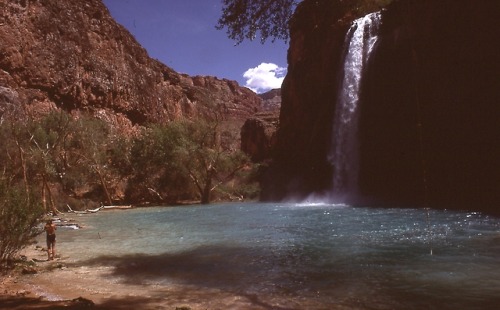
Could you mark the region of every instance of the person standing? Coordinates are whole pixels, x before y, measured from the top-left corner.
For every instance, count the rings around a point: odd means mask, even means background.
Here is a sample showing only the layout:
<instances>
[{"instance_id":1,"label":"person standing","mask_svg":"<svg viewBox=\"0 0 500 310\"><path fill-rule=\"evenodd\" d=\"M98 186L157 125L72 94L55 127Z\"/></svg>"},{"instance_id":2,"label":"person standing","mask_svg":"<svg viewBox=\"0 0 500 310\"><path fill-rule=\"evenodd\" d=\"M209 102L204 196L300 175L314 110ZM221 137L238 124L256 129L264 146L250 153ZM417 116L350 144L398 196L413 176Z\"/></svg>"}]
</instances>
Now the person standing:
<instances>
[{"instance_id":1,"label":"person standing","mask_svg":"<svg viewBox=\"0 0 500 310\"><path fill-rule=\"evenodd\" d=\"M50 218L43 229L46 231L47 253L48 251L48 260L53 260L55 256L55 252L56 236L55 232L57 228L56 227L56 226Z\"/></svg>"}]
</instances>

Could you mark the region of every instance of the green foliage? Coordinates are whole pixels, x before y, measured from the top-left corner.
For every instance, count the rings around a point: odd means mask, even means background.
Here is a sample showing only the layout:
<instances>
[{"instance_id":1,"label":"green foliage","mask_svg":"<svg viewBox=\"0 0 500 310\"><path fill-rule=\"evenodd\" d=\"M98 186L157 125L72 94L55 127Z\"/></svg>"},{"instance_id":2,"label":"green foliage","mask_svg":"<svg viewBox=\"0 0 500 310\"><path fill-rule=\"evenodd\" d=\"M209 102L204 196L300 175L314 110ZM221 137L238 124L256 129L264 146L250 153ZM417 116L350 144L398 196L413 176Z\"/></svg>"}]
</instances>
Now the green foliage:
<instances>
[{"instance_id":1,"label":"green foliage","mask_svg":"<svg viewBox=\"0 0 500 310\"><path fill-rule=\"evenodd\" d=\"M212 194L218 187L229 179L234 178L236 172L240 170L250 163L247 156L239 151L235 151L230 149L228 144L222 138L223 134L220 128L220 122L209 122L199 121L197 122L186 122L180 125L184 127L185 136L180 145L178 145L175 151L176 157L183 171L183 174L189 177L197 190L202 203L209 203L212 198Z\"/></svg>"},{"instance_id":2,"label":"green foliage","mask_svg":"<svg viewBox=\"0 0 500 310\"><path fill-rule=\"evenodd\" d=\"M226 33L230 39L235 40L239 45L244 39L254 40L260 33L260 40L263 44L269 37L274 41L277 39L288 40L288 23L294 11L298 1L294 0L222 0L223 4L222 15L218 21L216 28L220 30L227 26Z\"/></svg>"},{"instance_id":3,"label":"green foliage","mask_svg":"<svg viewBox=\"0 0 500 310\"><path fill-rule=\"evenodd\" d=\"M121 177L126 176L131 173L130 151L131 147L131 143L129 138L120 136L118 136L112 140L107 152L107 158L111 168Z\"/></svg>"},{"instance_id":4,"label":"green foliage","mask_svg":"<svg viewBox=\"0 0 500 310\"><path fill-rule=\"evenodd\" d=\"M128 154L130 148L128 139L122 136L118 133L114 133L109 125L102 120L85 115L79 117L74 123L72 127L73 131L71 135L68 152L70 153L68 166L74 171L71 175L74 177L79 177L80 181L95 189L93 198L101 200L108 204L113 204L112 192L108 184L120 179L130 172L130 163Z\"/></svg>"},{"instance_id":5,"label":"green foliage","mask_svg":"<svg viewBox=\"0 0 500 310\"><path fill-rule=\"evenodd\" d=\"M220 30L226 28L226 32L227 36L238 44L245 40L254 40L260 33L260 40L263 44L269 37L273 42L277 39L287 41L289 38L289 23L297 6L300 1L296 0L223 0L222 16L219 18L216 28ZM338 10L342 11L342 14L349 11L353 12L355 15L360 16L379 10L389 4L393 0L323 0L315 2L335 2L333 6Z\"/></svg>"},{"instance_id":6,"label":"green foliage","mask_svg":"<svg viewBox=\"0 0 500 310\"><path fill-rule=\"evenodd\" d=\"M183 199L199 199L204 203L211 202L212 194L218 190L219 186L236 176L236 172L249 165L249 160L242 152L233 150L229 133L222 130L219 122L191 121L176 121L163 125L156 125L146 129L141 137L135 140L132 147L131 160L134 169L134 176L129 194L151 199L159 198L164 201L173 202Z\"/></svg>"},{"instance_id":7,"label":"green foliage","mask_svg":"<svg viewBox=\"0 0 500 310\"><path fill-rule=\"evenodd\" d=\"M190 192L190 181L182 174L182 170L175 159L175 150L176 146L181 144L184 138L183 127L174 122L167 125L154 125L144 129L142 135L133 141L130 155L133 174L129 187L128 194L133 200L146 200L174 202L182 197L186 192Z\"/></svg>"},{"instance_id":8,"label":"green foliage","mask_svg":"<svg viewBox=\"0 0 500 310\"><path fill-rule=\"evenodd\" d=\"M36 199L22 190L9 185L5 179L0 179L0 267L5 266L14 256L17 252L29 244L32 239L38 232L36 228L39 221L43 214L43 209Z\"/></svg>"},{"instance_id":9,"label":"green foliage","mask_svg":"<svg viewBox=\"0 0 500 310\"><path fill-rule=\"evenodd\" d=\"M0 124L0 133L3 143L0 147L0 166L3 175L13 183L25 183L25 187L41 193L43 205L48 209L46 202L48 201L52 210L56 212L51 190L58 182L68 194L77 197L83 194L97 201L111 202L113 193L109 188L109 184L126 177L130 172L130 146L129 139L118 133L113 132L107 123L99 119L85 115L79 115L76 120L64 111L54 111L40 119L8 119Z\"/></svg>"},{"instance_id":10,"label":"green foliage","mask_svg":"<svg viewBox=\"0 0 500 310\"><path fill-rule=\"evenodd\" d=\"M72 121L69 128L70 132L65 141L59 162L60 180L66 190L73 192L79 187L85 186L90 187L98 186L99 182L96 172L98 165L106 161L107 136L108 130L102 121L86 116L82 116Z\"/></svg>"},{"instance_id":11,"label":"green foliage","mask_svg":"<svg viewBox=\"0 0 500 310\"><path fill-rule=\"evenodd\" d=\"M7 183L16 185L28 192L38 193L43 208L57 212L57 207L64 208L67 203L74 209L85 208L87 203L76 202L80 199L111 204L115 201L133 203L148 202L173 203L183 200L200 200L208 204L212 199L243 198L256 195L255 183L244 191L246 177L252 166L247 157L238 150L238 138L234 135L240 130L235 122L205 121L178 121L148 126L132 140L115 131L104 121L81 114L75 118L64 112L57 110L38 120L14 119L6 120L0 123L0 137L3 142L0 146L0 170Z\"/></svg>"},{"instance_id":12,"label":"green foliage","mask_svg":"<svg viewBox=\"0 0 500 310\"><path fill-rule=\"evenodd\" d=\"M56 172L62 168L58 166L60 161L60 157L65 147L65 142L71 130L71 121L70 116L66 113L53 111L40 120L36 121L32 120L28 122L25 129L27 144L29 152L33 158L29 162L39 166L34 168L37 172L54 176ZM22 124L17 125L22 127Z\"/></svg>"},{"instance_id":13,"label":"green foliage","mask_svg":"<svg viewBox=\"0 0 500 310\"><path fill-rule=\"evenodd\" d=\"M242 169L237 171L233 180L229 182L222 184L218 190L217 194L224 198L228 198L231 200L243 200L252 199L250 200L258 199L260 194L260 187L258 182L260 171L260 165L252 163L252 164L245 165Z\"/></svg>"},{"instance_id":14,"label":"green foliage","mask_svg":"<svg viewBox=\"0 0 500 310\"><path fill-rule=\"evenodd\" d=\"M22 177L18 168L21 166L19 156L15 156L18 154L18 148L15 142L14 136L16 135L12 131L11 122L5 121L0 124L0 164L0 168L4 176L8 176L11 178L18 178Z\"/></svg>"}]
</instances>

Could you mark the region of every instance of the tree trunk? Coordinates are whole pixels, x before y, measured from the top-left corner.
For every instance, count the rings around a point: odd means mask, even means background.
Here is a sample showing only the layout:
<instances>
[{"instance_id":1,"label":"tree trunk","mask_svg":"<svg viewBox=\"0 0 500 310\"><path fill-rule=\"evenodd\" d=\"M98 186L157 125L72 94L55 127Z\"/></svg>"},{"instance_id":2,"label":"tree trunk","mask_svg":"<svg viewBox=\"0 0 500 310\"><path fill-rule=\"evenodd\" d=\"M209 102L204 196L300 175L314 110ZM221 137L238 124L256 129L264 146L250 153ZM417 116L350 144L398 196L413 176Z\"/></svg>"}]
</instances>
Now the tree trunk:
<instances>
[{"instance_id":1,"label":"tree trunk","mask_svg":"<svg viewBox=\"0 0 500 310\"><path fill-rule=\"evenodd\" d=\"M209 204L211 200L212 184L212 178L213 177L209 176L208 177L202 192L201 195L201 204Z\"/></svg>"},{"instance_id":2,"label":"tree trunk","mask_svg":"<svg viewBox=\"0 0 500 310\"><path fill-rule=\"evenodd\" d=\"M55 206L55 205L51 192L50 188L48 184L46 175L42 173L42 200L43 208L47 211L49 211L49 208L47 206L47 197L50 205L50 209L53 213L55 215L59 214L59 212Z\"/></svg>"},{"instance_id":3,"label":"tree trunk","mask_svg":"<svg viewBox=\"0 0 500 310\"><path fill-rule=\"evenodd\" d=\"M42 176L42 206L45 211L48 212L46 196L45 178L46 177Z\"/></svg>"},{"instance_id":4,"label":"tree trunk","mask_svg":"<svg viewBox=\"0 0 500 310\"><path fill-rule=\"evenodd\" d=\"M28 198L29 200L30 198L29 191L29 187L27 177L27 171L26 164L24 156L24 151L19 143L17 139L15 141L19 151L22 169L23 174L23 178L25 189L26 194Z\"/></svg>"},{"instance_id":5,"label":"tree trunk","mask_svg":"<svg viewBox=\"0 0 500 310\"><path fill-rule=\"evenodd\" d=\"M50 207L54 215L55 215L59 214L59 212L55 206L55 205L51 191L45 176L44 177L44 185L46 189L48 198L49 199Z\"/></svg>"},{"instance_id":6,"label":"tree trunk","mask_svg":"<svg viewBox=\"0 0 500 310\"><path fill-rule=\"evenodd\" d=\"M113 205L113 203L107 187L103 176L99 168L96 167L95 170L98 175L101 184L105 193L108 205Z\"/></svg>"}]
</instances>

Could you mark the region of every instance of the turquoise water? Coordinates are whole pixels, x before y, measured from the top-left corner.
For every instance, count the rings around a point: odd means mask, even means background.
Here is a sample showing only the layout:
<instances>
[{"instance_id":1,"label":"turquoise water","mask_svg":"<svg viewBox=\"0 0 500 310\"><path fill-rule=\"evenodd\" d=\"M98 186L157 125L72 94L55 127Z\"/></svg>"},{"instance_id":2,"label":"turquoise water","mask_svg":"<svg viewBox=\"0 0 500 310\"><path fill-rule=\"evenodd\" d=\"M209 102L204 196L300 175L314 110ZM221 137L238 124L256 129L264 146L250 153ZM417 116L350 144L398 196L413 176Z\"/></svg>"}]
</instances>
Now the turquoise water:
<instances>
[{"instance_id":1,"label":"turquoise water","mask_svg":"<svg viewBox=\"0 0 500 310\"><path fill-rule=\"evenodd\" d=\"M74 217L87 227L80 230L65 230L58 233L58 241L61 247L71 249L71 256L76 264L87 265L112 266L115 276L132 283L180 283L202 288L215 288L243 296L260 296L271 305L273 300L291 299L299 310L309 307L327 309L340 305L348 308L373 309L493 309L500 301L500 219L480 214L431 210L428 217L426 210L357 208L324 204L277 204L243 203L202 206L161 207L102 212Z\"/></svg>"}]
</instances>

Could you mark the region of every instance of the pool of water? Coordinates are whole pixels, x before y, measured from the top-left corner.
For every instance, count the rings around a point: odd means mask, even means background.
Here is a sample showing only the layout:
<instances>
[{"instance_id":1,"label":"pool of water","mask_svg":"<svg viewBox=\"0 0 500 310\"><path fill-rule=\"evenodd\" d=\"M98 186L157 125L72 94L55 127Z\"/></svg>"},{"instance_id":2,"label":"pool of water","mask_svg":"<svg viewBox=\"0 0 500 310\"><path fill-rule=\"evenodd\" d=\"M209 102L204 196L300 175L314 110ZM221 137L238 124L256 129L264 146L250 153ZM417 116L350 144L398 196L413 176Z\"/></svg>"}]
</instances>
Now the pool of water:
<instances>
[{"instance_id":1,"label":"pool of water","mask_svg":"<svg viewBox=\"0 0 500 310\"><path fill-rule=\"evenodd\" d=\"M272 306L283 300L289 300L287 308L310 309L340 307L366 309L488 309L500 304L500 219L477 213L407 209L354 208L341 205L321 204L241 203L203 206L159 207L99 212L74 217L86 227L80 230L63 230L58 233L58 243L71 250L71 259L74 264L108 266L114 269L113 275L125 281L136 283L184 284L202 288L214 288L244 296L259 296Z\"/></svg>"}]
</instances>

